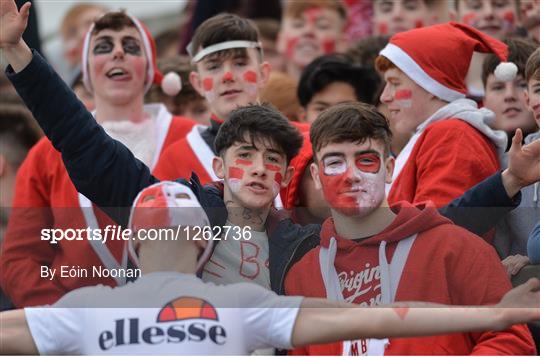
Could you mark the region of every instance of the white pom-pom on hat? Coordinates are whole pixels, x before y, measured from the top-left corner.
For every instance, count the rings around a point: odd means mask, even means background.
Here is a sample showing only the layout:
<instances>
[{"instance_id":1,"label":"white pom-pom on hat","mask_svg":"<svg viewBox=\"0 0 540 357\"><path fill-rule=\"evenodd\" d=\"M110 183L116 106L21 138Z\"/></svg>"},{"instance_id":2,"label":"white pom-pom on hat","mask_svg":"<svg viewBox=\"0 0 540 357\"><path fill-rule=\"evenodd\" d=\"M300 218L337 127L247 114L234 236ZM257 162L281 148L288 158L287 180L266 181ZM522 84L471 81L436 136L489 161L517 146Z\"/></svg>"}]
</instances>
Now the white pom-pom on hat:
<instances>
[{"instance_id":1,"label":"white pom-pom on hat","mask_svg":"<svg viewBox=\"0 0 540 357\"><path fill-rule=\"evenodd\" d=\"M500 80L505 82L512 81L516 76L518 72L518 68L515 63L509 62L501 62L495 69L494 74L496 78Z\"/></svg>"},{"instance_id":2,"label":"white pom-pom on hat","mask_svg":"<svg viewBox=\"0 0 540 357\"><path fill-rule=\"evenodd\" d=\"M169 96L175 96L181 91L182 87L181 77L176 73L174 72L168 72L163 78L161 83L161 87L164 93L168 95Z\"/></svg>"}]
</instances>

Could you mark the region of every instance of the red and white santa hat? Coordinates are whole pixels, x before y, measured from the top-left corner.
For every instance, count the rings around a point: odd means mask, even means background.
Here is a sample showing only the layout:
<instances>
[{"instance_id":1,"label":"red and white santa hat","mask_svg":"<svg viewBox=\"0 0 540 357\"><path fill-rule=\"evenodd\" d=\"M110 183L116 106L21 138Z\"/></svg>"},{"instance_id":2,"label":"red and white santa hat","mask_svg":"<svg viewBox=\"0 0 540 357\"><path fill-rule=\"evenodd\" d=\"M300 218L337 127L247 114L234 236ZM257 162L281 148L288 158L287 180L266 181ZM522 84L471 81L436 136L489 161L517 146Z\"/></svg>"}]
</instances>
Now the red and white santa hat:
<instances>
[{"instance_id":1,"label":"red and white santa hat","mask_svg":"<svg viewBox=\"0 0 540 357\"><path fill-rule=\"evenodd\" d=\"M442 24L415 29L394 35L387 46L379 54L387 58L416 83L432 94L445 101L449 102L465 97L467 93L467 88L465 80L474 51L484 53L494 53L501 61L495 71L495 76L504 81L509 81L516 77L518 69L514 63L507 62L508 56L508 48L506 44L471 27L460 23L451 22Z\"/></svg>"},{"instance_id":2,"label":"red and white santa hat","mask_svg":"<svg viewBox=\"0 0 540 357\"><path fill-rule=\"evenodd\" d=\"M200 204L196 196L190 188L180 183L169 181L163 181L147 187L139 193L135 199L131 209L128 227L133 233L142 229L149 230L168 228L172 228L180 226L185 227L210 227L208 216ZM209 258L213 248L213 239L208 239L206 248L199 258L197 268L198 272ZM131 243L129 249L133 260L137 263L137 255ZM128 242L132 243L132 239Z\"/></svg>"},{"instance_id":3,"label":"red and white santa hat","mask_svg":"<svg viewBox=\"0 0 540 357\"><path fill-rule=\"evenodd\" d=\"M164 75L160 72L157 66L157 56L155 40L148 29L145 24L132 15L125 14L131 19L141 36L145 53L148 60L147 73L147 78L144 90L147 92L154 83L161 86L164 93L170 96L174 96L178 94L182 87L180 75L174 72L170 72ZM93 89L88 70L88 57L90 49L90 40L92 32L94 28L94 24L92 24L87 32L84 40L82 58L82 62L83 82L86 88L93 93Z\"/></svg>"}]
</instances>

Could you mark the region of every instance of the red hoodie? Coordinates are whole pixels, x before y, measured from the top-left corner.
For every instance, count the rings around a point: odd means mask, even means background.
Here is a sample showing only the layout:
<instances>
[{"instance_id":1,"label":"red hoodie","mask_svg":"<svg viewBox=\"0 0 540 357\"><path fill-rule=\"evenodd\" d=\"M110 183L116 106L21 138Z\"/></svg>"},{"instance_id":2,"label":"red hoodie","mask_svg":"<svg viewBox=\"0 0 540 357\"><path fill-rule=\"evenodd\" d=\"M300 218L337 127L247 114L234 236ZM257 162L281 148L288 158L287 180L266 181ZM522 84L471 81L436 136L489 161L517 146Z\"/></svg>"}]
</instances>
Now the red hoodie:
<instances>
[{"instance_id":1,"label":"red hoodie","mask_svg":"<svg viewBox=\"0 0 540 357\"><path fill-rule=\"evenodd\" d=\"M400 202L392 207L397 216L389 227L377 235L358 241L348 240L337 235L332 218L324 222L321 233L321 245L307 254L290 269L285 281L286 295L299 295L329 298L341 293L344 300L357 304L376 305L386 296L392 301L424 301L455 305L484 305L497 303L512 286L493 248L473 234L455 225L440 215L434 207L414 206L405 202ZM487 355L527 355L536 353L532 338L526 326L516 325L504 332L465 333L423 338L390 339L385 355L465 355L470 354ZM293 350L292 354L325 355L342 355L343 343L323 344ZM400 259L393 259L398 245L402 240L401 247L405 247L407 242L412 242L409 252L395 255L404 259L401 276L394 263ZM350 349L361 354L366 353L366 341L354 341ZM399 281L395 286L395 299L392 299L392 289L384 288L397 276ZM379 264L379 254L385 254L388 264ZM332 284L337 278L339 283L332 293ZM328 257L326 268L322 270L325 261L324 256ZM417 235L414 240L406 238Z\"/></svg>"}]
</instances>

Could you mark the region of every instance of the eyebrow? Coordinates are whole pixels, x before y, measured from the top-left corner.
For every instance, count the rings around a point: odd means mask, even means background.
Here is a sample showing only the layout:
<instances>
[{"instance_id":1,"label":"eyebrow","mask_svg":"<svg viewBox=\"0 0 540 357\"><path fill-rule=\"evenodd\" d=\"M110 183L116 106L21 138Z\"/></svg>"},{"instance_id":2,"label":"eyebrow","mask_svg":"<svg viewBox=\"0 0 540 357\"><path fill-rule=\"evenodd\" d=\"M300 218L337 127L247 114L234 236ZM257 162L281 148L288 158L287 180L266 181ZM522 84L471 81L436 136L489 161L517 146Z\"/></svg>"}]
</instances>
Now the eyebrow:
<instances>
[{"instance_id":1,"label":"eyebrow","mask_svg":"<svg viewBox=\"0 0 540 357\"><path fill-rule=\"evenodd\" d=\"M243 145L239 147L235 150L253 150L258 151L260 150L256 147L252 145ZM285 155L285 153L277 149L267 148L266 149L267 151L283 156Z\"/></svg>"},{"instance_id":2,"label":"eyebrow","mask_svg":"<svg viewBox=\"0 0 540 357\"><path fill-rule=\"evenodd\" d=\"M356 156L366 154L375 154L380 157L380 153L378 151L371 149L366 149L368 150L363 150L355 152L354 155ZM331 152L324 154L322 158L320 159L323 160L327 158L327 157L336 156L342 157L346 156L342 153L340 152Z\"/></svg>"},{"instance_id":3,"label":"eyebrow","mask_svg":"<svg viewBox=\"0 0 540 357\"><path fill-rule=\"evenodd\" d=\"M113 39L113 37L108 35L104 35L100 36L97 36L95 40L95 41L102 40L107 40L112 41ZM140 42L138 38L128 35L121 37L122 42L124 40L133 40L137 42Z\"/></svg>"}]
</instances>

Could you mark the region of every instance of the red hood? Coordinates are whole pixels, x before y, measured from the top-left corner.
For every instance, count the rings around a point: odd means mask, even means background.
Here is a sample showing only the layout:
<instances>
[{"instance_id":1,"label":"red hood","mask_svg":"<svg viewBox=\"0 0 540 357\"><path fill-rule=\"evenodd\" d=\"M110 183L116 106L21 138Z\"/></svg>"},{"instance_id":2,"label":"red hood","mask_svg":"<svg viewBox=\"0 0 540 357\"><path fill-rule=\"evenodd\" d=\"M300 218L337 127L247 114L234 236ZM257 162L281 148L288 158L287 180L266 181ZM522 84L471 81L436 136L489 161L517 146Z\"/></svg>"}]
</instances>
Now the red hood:
<instances>
[{"instance_id":1,"label":"red hood","mask_svg":"<svg viewBox=\"0 0 540 357\"><path fill-rule=\"evenodd\" d=\"M290 166L294 167L294 173L290 183L287 187L281 189L280 194L284 208L289 210L297 206L296 201L298 194L300 185L305 171L313 157L312 148L308 132L302 134L304 138L303 144L298 154L290 161Z\"/></svg>"},{"instance_id":2,"label":"red hood","mask_svg":"<svg viewBox=\"0 0 540 357\"><path fill-rule=\"evenodd\" d=\"M376 235L359 242L346 239L345 238L337 239L338 249L347 249L359 244L364 245L379 245L382 241L393 242L401 240L411 236L444 224L453 224L451 221L439 214L436 208L431 202L421 203L415 205L402 201L391 206L391 208L397 215L393 222L384 230ZM329 247L330 239L333 237L340 238L335 229L333 219L329 218L323 224L321 231L321 245L325 247Z\"/></svg>"}]
</instances>

